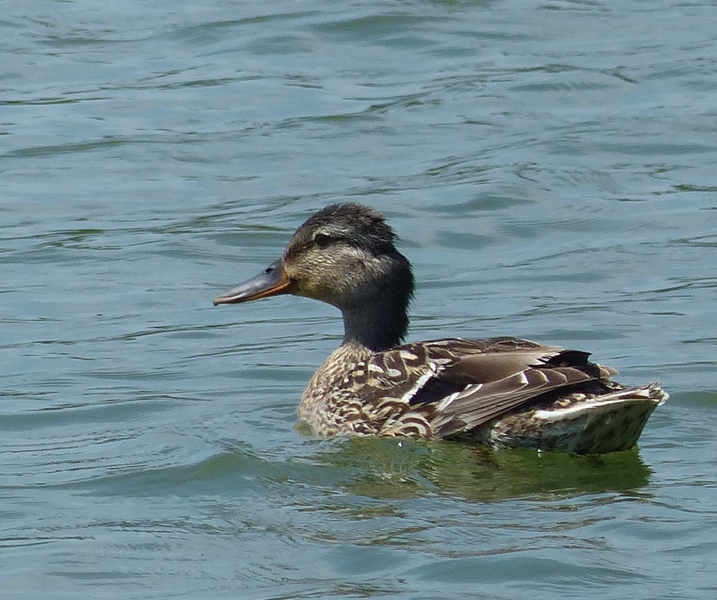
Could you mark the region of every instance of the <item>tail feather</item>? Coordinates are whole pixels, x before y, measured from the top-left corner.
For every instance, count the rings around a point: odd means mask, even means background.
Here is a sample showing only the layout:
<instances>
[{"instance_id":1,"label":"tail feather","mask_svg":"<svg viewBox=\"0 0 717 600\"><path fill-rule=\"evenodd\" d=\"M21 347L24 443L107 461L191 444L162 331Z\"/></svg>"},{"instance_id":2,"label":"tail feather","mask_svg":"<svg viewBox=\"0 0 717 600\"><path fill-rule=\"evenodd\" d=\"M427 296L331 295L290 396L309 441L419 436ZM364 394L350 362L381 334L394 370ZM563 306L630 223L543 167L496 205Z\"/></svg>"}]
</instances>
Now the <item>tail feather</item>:
<instances>
[{"instance_id":1,"label":"tail feather","mask_svg":"<svg viewBox=\"0 0 717 600\"><path fill-rule=\"evenodd\" d=\"M520 446L538 448L544 450L559 450L579 454L602 453L626 450L636 445L641 433L654 409L668 400L668 395L657 382L639 387L625 388L573 402L565 406L552 406L514 415L495 421L488 435L490 444L496 447ZM505 435L510 431L524 431L523 435L510 439Z\"/></svg>"},{"instance_id":2,"label":"tail feather","mask_svg":"<svg viewBox=\"0 0 717 600\"><path fill-rule=\"evenodd\" d=\"M535 411L535 417L549 421L553 420L574 419L585 413L609 413L624 407L629 404L643 405L648 412L648 417L654 409L668 400L669 396L656 381L644 386L621 389L617 391L593 397L566 407L550 408Z\"/></svg>"}]
</instances>

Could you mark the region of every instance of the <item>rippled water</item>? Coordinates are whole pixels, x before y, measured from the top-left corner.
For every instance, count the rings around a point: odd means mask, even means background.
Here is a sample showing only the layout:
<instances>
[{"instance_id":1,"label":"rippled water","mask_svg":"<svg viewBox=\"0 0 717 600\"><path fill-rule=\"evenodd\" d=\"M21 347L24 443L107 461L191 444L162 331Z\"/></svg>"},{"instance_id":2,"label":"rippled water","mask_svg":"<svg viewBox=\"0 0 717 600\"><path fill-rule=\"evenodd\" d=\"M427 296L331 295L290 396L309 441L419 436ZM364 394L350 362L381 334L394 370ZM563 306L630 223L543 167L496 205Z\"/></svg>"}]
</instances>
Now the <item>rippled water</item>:
<instances>
[{"instance_id":1,"label":"rippled water","mask_svg":"<svg viewBox=\"0 0 717 600\"><path fill-rule=\"evenodd\" d=\"M438 598L713 598L717 589L715 343L717 132L715 9L709 2L568 1L384 2L105 2L38 0L3 4L0 76L0 432L0 585L6 598ZM337 199L365 202L387 212L419 280L411 337L517 335L592 351L598 360L621 369L625 384L660 379L673 397L652 416L638 450L600 457L487 451L458 444L373 440L312 440L294 429L295 407L308 377L342 337L338 315L328 306L294 297L214 310L213 295L276 259L294 228L314 210Z\"/></svg>"}]
</instances>

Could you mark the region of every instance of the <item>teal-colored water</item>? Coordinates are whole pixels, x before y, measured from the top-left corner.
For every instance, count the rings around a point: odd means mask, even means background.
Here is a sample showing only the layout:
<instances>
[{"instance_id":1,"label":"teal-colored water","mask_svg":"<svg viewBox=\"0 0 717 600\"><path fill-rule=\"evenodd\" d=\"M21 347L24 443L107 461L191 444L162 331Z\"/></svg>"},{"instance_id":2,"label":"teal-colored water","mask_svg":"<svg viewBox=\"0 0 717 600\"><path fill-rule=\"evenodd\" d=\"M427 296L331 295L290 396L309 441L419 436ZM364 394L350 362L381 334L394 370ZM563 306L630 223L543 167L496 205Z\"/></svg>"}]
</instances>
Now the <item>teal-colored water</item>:
<instances>
[{"instance_id":1,"label":"teal-colored water","mask_svg":"<svg viewBox=\"0 0 717 600\"><path fill-rule=\"evenodd\" d=\"M714 598L717 591L716 350L717 149L716 8L709 2L569 1L245 2L35 1L3 3L0 31L0 586L3 598L399 598L403 599ZM625 384L660 380L673 396L649 421L638 450L598 458L485 450L449 443L308 439L294 428L296 405L309 376L341 339L340 316L328 305L287 297L220 309L211 307L212 297L276 259L294 228L319 207L338 200L364 201L387 213L414 265L419 285L410 337L515 335L592 351L596 360L617 367Z\"/></svg>"}]
</instances>

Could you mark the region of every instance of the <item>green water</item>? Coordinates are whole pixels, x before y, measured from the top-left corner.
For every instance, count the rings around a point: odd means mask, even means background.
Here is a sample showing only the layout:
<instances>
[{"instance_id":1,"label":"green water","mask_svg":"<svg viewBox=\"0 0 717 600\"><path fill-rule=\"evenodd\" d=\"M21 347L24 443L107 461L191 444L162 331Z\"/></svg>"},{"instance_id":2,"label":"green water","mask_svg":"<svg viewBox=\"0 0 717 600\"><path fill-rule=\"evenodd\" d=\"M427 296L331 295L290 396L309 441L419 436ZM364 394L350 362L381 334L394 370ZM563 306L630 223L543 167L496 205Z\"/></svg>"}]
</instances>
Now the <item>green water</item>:
<instances>
[{"instance_id":1,"label":"green water","mask_svg":"<svg viewBox=\"0 0 717 600\"><path fill-rule=\"evenodd\" d=\"M567 1L397 2L126 2L36 1L3 3L0 73L0 583L3 598L399 598L404 599L714 598L717 591L717 496L715 270L717 240L716 9L708 2ZM409 340L447 336L515 335L593 352L596 360L620 369L623 384L661 380L672 399L652 415L637 450L600 457L488 451L459 444L377 440L313 440L294 428L296 405L311 374L341 339L340 317L331 307L290 296L221 309L211 307L213 296L277 259L294 228L318 208L337 200L363 201L387 213L419 280Z\"/></svg>"}]
</instances>

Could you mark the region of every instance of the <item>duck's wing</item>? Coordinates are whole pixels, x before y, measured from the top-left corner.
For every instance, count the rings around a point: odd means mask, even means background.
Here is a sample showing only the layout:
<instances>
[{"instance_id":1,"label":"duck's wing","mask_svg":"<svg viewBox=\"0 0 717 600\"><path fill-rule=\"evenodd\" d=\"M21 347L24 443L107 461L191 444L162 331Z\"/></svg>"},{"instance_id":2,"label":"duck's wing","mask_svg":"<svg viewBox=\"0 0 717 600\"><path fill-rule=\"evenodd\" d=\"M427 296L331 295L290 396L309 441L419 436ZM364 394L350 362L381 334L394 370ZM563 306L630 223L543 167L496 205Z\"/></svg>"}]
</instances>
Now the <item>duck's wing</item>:
<instances>
[{"instance_id":1,"label":"duck's wing","mask_svg":"<svg viewBox=\"0 0 717 600\"><path fill-rule=\"evenodd\" d=\"M430 414L434 433L440 437L446 437L470 430L516 409L529 404L545 394L565 387L574 392L582 384L607 378L617 373L614 369L588 361L589 353L550 346L544 346L528 340L504 337L482 340L449 339L422 343L432 375L423 377L408 402L416 410Z\"/></svg>"}]
</instances>

